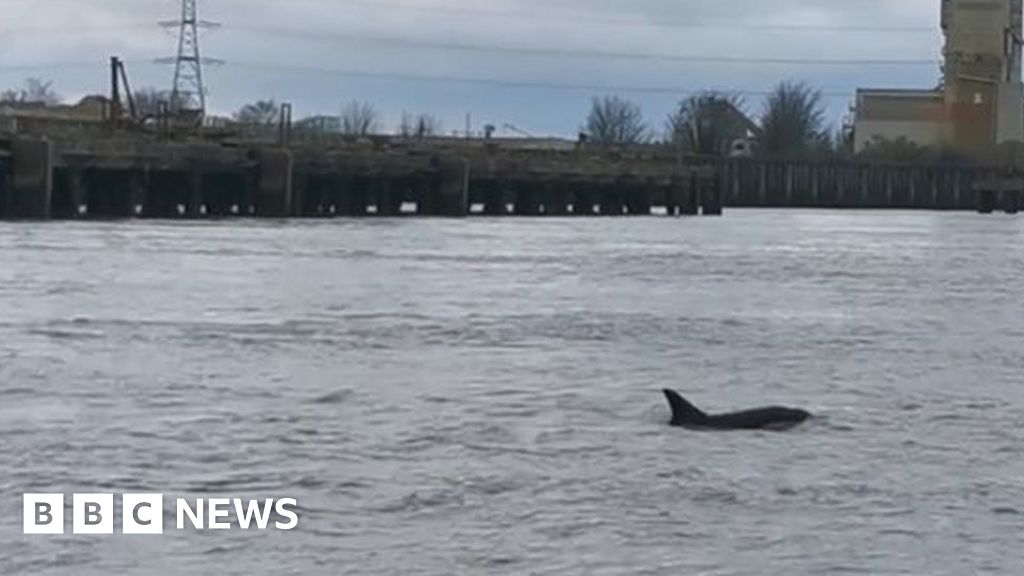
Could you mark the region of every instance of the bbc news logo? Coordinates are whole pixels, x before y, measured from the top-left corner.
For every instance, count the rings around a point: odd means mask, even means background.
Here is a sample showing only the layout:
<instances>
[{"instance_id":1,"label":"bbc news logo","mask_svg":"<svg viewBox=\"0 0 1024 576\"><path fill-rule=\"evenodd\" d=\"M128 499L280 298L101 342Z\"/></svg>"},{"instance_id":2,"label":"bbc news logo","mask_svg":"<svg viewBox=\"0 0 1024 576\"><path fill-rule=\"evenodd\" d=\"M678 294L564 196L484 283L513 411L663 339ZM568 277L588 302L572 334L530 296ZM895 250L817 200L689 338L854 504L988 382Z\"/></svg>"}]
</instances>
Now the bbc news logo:
<instances>
[{"instance_id":1,"label":"bbc news logo","mask_svg":"<svg viewBox=\"0 0 1024 576\"><path fill-rule=\"evenodd\" d=\"M215 530L248 529L265 530L272 528L285 531L294 529L298 526L297 501L293 498L253 500L218 498L190 500L178 497L175 501L176 530ZM121 498L121 532L130 535L158 535L164 533L164 498L162 494L123 494ZM73 494L71 510L72 520L72 533L78 535L108 535L114 533L115 503L113 494ZM23 533L33 535L57 535L65 533L65 496L59 494L23 494Z\"/></svg>"}]
</instances>

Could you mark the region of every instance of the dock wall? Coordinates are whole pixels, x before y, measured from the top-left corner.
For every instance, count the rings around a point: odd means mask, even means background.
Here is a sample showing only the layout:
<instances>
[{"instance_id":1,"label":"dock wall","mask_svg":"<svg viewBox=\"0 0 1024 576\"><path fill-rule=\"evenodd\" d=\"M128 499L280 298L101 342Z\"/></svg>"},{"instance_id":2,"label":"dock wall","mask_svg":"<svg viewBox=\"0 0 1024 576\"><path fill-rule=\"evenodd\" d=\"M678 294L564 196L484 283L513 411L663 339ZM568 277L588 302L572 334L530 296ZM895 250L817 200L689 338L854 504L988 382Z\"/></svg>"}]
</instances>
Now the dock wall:
<instances>
[{"instance_id":1,"label":"dock wall","mask_svg":"<svg viewBox=\"0 0 1024 576\"><path fill-rule=\"evenodd\" d=\"M579 152L517 154L493 150L422 150L328 149L151 141L51 141L41 138L21 138L0 142L0 217L11 219L140 218L398 216L555 216L718 215L733 207L967 210L1017 212L1024 182L996 169L961 166L879 164L875 163L774 161L755 159L714 160Z\"/></svg>"}]
</instances>

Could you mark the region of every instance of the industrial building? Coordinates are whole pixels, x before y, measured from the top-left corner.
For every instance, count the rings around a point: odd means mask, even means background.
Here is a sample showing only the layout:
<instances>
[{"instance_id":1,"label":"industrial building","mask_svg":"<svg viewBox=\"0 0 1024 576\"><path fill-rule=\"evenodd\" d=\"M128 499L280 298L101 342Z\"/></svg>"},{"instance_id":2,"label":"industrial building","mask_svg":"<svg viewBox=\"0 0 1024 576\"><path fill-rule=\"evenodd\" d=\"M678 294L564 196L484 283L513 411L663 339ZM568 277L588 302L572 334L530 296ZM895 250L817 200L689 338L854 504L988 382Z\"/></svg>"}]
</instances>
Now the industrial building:
<instances>
[{"instance_id":1,"label":"industrial building","mask_svg":"<svg viewBox=\"0 0 1024 576\"><path fill-rule=\"evenodd\" d=\"M942 0L941 24L945 39L942 84L934 90L902 90L858 89L855 106L854 142L856 151L862 151L874 142L904 140L922 146L954 149L973 154L984 154L1003 144L1024 142L1024 85L1022 81L1022 11L1024 0Z\"/></svg>"}]
</instances>

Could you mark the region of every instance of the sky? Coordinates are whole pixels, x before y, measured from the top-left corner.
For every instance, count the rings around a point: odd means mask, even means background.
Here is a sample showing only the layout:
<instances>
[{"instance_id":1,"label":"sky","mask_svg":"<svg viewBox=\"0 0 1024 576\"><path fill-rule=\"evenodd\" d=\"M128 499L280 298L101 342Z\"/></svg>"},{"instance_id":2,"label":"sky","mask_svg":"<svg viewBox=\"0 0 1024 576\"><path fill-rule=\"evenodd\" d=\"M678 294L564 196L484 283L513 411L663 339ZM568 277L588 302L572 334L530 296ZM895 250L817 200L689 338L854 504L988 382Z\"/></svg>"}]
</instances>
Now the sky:
<instances>
[{"instance_id":1,"label":"sky","mask_svg":"<svg viewBox=\"0 0 1024 576\"><path fill-rule=\"evenodd\" d=\"M804 81L825 93L829 121L836 124L847 114L856 88L933 88L938 80L942 43L937 0L527 0L199 0L200 18L222 24L202 33L202 55L224 61L204 68L210 113L227 116L249 101L269 98L293 104L295 118L316 114L337 114L345 102L369 101L380 113L383 131L394 131L403 113L431 113L439 118L445 131L465 130L467 114L474 132L491 123L503 134L575 137L595 96L618 95L640 103L651 130L662 131L667 116L682 97L708 88L739 93L749 114L756 118L763 108L764 93L783 80ZM57 91L68 100L108 91L107 63L113 54L125 59L132 87L170 88L173 69L154 60L176 54L176 33L156 24L180 16L180 0L0 0L0 89L19 86L27 76L52 80Z\"/></svg>"}]
</instances>

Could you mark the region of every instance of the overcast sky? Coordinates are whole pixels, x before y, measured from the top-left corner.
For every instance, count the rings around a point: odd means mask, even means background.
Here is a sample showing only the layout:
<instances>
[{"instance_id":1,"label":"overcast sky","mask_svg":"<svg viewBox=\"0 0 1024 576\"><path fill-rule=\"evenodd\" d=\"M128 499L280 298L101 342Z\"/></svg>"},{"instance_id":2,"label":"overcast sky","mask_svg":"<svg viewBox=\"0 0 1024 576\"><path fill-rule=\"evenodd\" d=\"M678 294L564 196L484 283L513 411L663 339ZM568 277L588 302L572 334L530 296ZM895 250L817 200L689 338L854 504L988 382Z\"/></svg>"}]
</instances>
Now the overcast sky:
<instances>
[{"instance_id":1,"label":"overcast sky","mask_svg":"<svg viewBox=\"0 0 1024 576\"><path fill-rule=\"evenodd\" d=\"M857 87L931 88L938 82L941 45L938 0L325 0L200 0L201 17L224 25L203 34L203 55L224 60L226 64L206 69L210 109L216 114L229 114L250 99L271 98L294 103L296 117L317 113L336 114L342 103L355 99L372 102L384 116L386 129L394 129L403 111L432 113L441 118L446 131L463 129L468 112L477 131L484 124L513 125L532 134L572 136L581 125L592 96L615 92L640 102L652 127L661 130L666 115L685 92L711 88L743 92L748 111L755 115L761 110L762 94L781 79L805 80L827 93L830 119L838 123ZM152 63L156 57L174 55L176 38L154 23L178 16L178 0L0 0L0 87L14 87L29 75L53 80L58 91L69 99L107 90L105 63L113 53L125 58L133 85L170 88L172 68ZM692 61L689 57L730 58L720 62Z\"/></svg>"}]
</instances>

